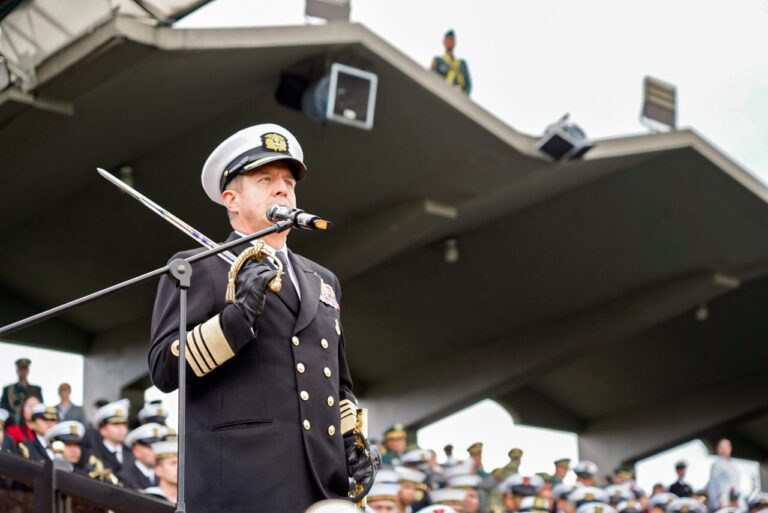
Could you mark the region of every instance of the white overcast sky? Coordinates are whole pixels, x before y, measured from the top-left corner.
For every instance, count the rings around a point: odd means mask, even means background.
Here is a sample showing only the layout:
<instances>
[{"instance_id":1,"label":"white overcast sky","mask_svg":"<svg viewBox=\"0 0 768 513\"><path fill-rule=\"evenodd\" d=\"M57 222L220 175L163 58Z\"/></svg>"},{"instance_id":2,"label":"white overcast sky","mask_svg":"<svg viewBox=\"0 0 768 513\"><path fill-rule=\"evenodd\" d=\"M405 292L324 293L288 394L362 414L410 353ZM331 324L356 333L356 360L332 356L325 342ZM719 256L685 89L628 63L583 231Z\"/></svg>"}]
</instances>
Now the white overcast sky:
<instances>
[{"instance_id":1,"label":"white overcast sky","mask_svg":"<svg viewBox=\"0 0 768 513\"><path fill-rule=\"evenodd\" d=\"M442 53L442 35L448 27L457 31L457 55L468 61L474 84L472 99L517 130L536 135L542 133L545 126L567 112L594 139L646 131L638 121L643 77L649 74L678 86L678 125L693 128L758 177L768 183L768 68L765 53L768 43L768 0L740 0L732 2L703 2L699 0L493 0L352 0L352 21L361 23L426 67L434 54ZM304 0L216 0L179 22L178 27L205 27L294 25L304 23Z\"/></svg>"},{"instance_id":2,"label":"white overcast sky","mask_svg":"<svg viewBox=\"0 0 768 513\"><path fill-rule=\"evenodd\" d=\"M641 2L606 0L465 0L352 0L352 20L363 24L426 68L434 55L442 53L441 36L448 27L457 31L457 55L468 60L474 84L472 99L518 131L539 135L545 126L567 112L593 138L613 137L646 131L638 121L643 76L651 75L678 86L678 125L693 128L757 176L768 183L768 68L765 55L768 43L768 0L739 0L735 2L706 2L690 0L645 0ZM480 440L486 443L486 465L489 469L505 463L507 450L515 445L524 449L523 472L550 471L552 459L563 456L577 457L576 437L570 434L513 425L512 417L494 402L486 401L419 431L419 444L439 450L448 442L455 444L457 456L472 442ZM289 25L305 24L303 0L216 0L176 25L181 28ZM72 381L75 399L82 397L82 359L78 356L1 344L0 382L9 383L13 377L12 360L23 354L33 358L32 381L43 384L48 402L55 398L55 387L62 381ZM690 464L690 479L696 487L705 484L711 459L702 443L695 441L645 461L637 467L640 485L649 489L655 481L672 482L674 461L684 457ZM750 490L758 473L756 463L741 462L744 492Z\"/></svg>"}]
</instances>

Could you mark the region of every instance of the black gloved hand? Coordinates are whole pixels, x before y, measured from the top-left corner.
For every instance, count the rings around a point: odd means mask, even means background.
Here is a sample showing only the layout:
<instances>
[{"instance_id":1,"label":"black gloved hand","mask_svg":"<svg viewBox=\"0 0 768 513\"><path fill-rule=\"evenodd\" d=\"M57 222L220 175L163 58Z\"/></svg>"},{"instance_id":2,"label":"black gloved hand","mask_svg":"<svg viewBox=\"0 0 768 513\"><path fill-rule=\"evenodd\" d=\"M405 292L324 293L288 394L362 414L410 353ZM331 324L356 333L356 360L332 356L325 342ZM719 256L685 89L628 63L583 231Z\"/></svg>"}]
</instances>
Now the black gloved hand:
<instances>
[{"instance_id":1,"label":"black gloved hand","mask_svg":"<svg viewBox=\"0 0 768 513\"><path fill-rule=\"evenodd\" d=\"M370 445L366 443L364 448L358 448L356 444L357 437L352 433L348 433L344 438L345 451L348 474L356 483L365 485L372 483L376 473L381 465L381 458L375 445Z\"/></svg>"},{"instance_id":2,"label":"black gloved hand","mask_svg":"<svg viewBox=\"0 0 768 513\"><path fill-rule=\"evenodd\" d=\"M268 283L277 275L277 270L271 268L263 263L255 263L250 263L238 274L236 288L236 296L234 305L241 313L250 326L253 327L257 319L262 313L265 303Z\"/></svg>"}]
</instances>

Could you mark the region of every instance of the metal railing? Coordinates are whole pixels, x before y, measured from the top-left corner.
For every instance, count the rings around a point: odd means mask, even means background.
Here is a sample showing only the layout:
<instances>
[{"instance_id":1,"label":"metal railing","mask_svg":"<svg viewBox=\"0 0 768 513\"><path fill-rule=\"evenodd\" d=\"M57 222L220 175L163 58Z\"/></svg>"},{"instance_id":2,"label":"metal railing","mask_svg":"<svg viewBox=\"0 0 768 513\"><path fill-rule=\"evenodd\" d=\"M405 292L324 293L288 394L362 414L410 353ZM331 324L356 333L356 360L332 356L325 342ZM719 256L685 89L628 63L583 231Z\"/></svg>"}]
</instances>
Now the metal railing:
<instances>
[{"instance_id":1,"label":"metal railing","mask_svg":"<svg viewBox=\"0 0 768 513\"><path fill-rule=\"evenodd\" d=\"M26 513L68 513L72 509L72 501L85 503L90 507L89 511L100 510L110 510L116 513L173 513L175 508L171 505L133 491L77 474L57 467L52 461L44 462L33 462L12 454L0 453L0 478L4 479L6 487L2 492L7 494L6 498L17 501L17 510ZM12 487L11 482L22 483L32 489L16 486Z\"/></svg>"}]
</instances>

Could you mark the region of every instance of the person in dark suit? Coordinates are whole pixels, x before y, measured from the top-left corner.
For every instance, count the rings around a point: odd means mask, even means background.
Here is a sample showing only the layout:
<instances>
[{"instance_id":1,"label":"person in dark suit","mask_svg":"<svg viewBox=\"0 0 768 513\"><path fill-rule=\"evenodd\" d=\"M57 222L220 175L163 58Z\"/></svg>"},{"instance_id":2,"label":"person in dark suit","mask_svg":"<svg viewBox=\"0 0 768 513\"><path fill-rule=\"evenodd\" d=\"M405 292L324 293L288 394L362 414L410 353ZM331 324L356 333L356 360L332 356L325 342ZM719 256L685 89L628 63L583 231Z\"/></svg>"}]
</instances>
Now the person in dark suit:
<instances>
[{"instance_id":1,"label":"person in dark suit","mask_svg":"<svg viewBox=\"0 0 768 513\"><path fill-rule=\"evenodd\" d=\"M357 403L345 354L339 302L342 295L337 277L329 270L287 249L288 231L263 238L283 262L285 272L279 293L267 292L267 284L278 274L271 262L251 262L239 273L234 304L224 302L229 264L216 257L194 263L187 303L187 369L186 430L189 459L186 464L186 501L188 513L231 511L303 511L320 499L348 497L350 475L359 483L373 476L377 453L370 459L355 447L353 431ZM295 185L306 173L301 145L284 127L265 123L242 130L221 143L208 158L201 177L206 195L226 208L233 231L228 241L272 225L264 213L273 204L296 207ZM175 283L168 276L161 278L154 308L148 361L152 381L161 391L169 392L178 388L178 359L179 301ZM172 258L186 258L200 251L181 252ZM250 246L247 242L232 252L238 254Z\"/></svg>"},{"instance_id":2,"label":"person in dark suit","mask_svg":"<svg viewBox=\"0 0 768 513\"><path fill-rule=\"evenodd\" d=\"M98 409L94 417L94 423L97 427L100 440L96 441L90 450L103 464L115 474L119 473L122 467L133 464L133 454L123 445L128 431L128 422L129 402L126 398L105 405Z\"/></svg>"},{"instance_id":3,"label":"person in dark suit","mask_svg":"<svg viewBox=\"0 0 768 513\"><path fill-rule=\"evenodd\" d=\"M125 445L130 448L134 458L133 464L123 466L118 476L124 487L136 490L141 490L157 485L155 470L155 455L151 445L160 441L168 435L168 428L156 423L148 423L140 426L129 433L125 440Z\"/></svg>"},{"instance_id":4,"label":"person in dark suit","mask_svg":"<svg viewBox=\"0 0 768 513\"><path fill-rule=\"evenodd\" d=\"M63 383L59 385L58 391L61 402L56 406L61 420L72 420L77 421L84 425L86 422L84 410L81 406L73 404L70 399L71 391L71 386L67 383Z\"/></svg>"},{"instance_id":5,"label":"person in dark suit","mask_svg":"<svg viewBox=\"0 0 768 513\"><path fill-rule=\"evenodd\" d=\"M24 425L22 413L23 405L27 398L31 396L37 397L40 402L43 402L41 386L33 385L28 382L29 368L31 364L30 360L26 358L20 358L15 362L18 381L3 388L2 396L0 399L0 407L6 410L11 414L7 422L8 426L15 425Z\"/></svg>"},{"instance_id":6,"label":"person in dark suit","mask_svg":"<svg viewBox=\"0 0 768 513\"><path fill-rule=\"evenodd\" d=\"M670 492L682 498L691 497L693 494L693 490L690 484L685 479L687 468L687 463L681 460L676 463L675 470L678 476L677 480L669 486L669 492Z\"/></svg>"}]
</instances>

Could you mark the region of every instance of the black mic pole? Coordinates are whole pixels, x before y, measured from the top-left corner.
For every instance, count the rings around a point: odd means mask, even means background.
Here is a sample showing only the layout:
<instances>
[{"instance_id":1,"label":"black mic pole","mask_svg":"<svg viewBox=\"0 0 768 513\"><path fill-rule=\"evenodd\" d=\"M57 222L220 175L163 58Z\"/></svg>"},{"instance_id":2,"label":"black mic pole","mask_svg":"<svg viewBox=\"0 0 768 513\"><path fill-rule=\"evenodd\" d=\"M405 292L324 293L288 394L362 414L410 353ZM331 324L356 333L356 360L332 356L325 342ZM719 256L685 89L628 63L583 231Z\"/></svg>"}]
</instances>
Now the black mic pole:
<instances>
[{"instance_id":1,"label":"black mic pole","mask_svg":"<svg viewBox=\"0 0 768 513\"><path fill-rule=\"evenodd\" d=\"M187 291L191 284L192 264L218 254L231 248L269 235L287 230L294 225L294 220L282 220L265 229L202 252L185 259L175 259L167 265L48 310L13 323L0 328L0 336L6 335L54 317L76 307L144 282L168 272L176 282L179 288L180 309L179 318L179 331L178 428L178 472L176 513L186 513L185 494L186 442L186 345Z\"/></svg>"}]
</instances>

